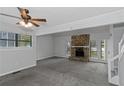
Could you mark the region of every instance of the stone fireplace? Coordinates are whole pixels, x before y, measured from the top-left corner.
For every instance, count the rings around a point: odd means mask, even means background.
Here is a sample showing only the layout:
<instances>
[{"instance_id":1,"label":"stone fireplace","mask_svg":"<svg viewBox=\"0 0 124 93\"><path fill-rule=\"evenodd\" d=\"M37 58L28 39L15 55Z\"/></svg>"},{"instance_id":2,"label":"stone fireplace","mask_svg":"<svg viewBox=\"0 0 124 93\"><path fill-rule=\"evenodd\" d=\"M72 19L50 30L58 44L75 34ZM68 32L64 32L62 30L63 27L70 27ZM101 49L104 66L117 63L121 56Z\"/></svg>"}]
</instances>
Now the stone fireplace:
<instances>
[{"instance_id":1,"label":"stone fireplace","mask_svg":"<svg viewBox=\"0 0 124 93\"><path fill-rule=\"evenodd\" d=\"M87 34L83 34L85 35L77 35L79 36L75 35L77 36L72 36L71 43L71 54L70 59L73 60L77 60L85 62L88 62L89 60L89 35Z\"/></svg>"}]
</instances>

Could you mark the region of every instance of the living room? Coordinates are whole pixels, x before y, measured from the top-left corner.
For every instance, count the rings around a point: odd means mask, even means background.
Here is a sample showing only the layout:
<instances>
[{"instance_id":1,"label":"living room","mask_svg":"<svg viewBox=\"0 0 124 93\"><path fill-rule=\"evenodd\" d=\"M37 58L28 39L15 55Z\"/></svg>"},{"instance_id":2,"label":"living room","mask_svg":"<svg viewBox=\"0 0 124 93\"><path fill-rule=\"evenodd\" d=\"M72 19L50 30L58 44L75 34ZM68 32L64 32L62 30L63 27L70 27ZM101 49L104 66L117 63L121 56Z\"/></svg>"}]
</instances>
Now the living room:
<instances>
[{"instance_id":1,"label":"living room","mask_svg":"<svg viewBox=\"0 0 124 93\"><path fill-rule=\"evenodd\" d=\"M123 74L123 62L121 65L117 62L113 63L113 60L115 60L116 55L122 55L119 61L123 60L123 53L118 51L118 48L123 50L124 49L117 46L123 36L124 25L123 22L123 12L124 12L123 8L39 8L24 8L25 13L28 9L31 11L31 15L45 18L46 16L47 21L41 20L47 23L44 23L38 28L36 24L32 23L35 27L31 28L23 27L22 21L18 24L14 24L20 20L18 19L14 19L11 14L18 15L18 8L14 7L12 8L0 8L1 14L0 25L1 29L0 36L1 43L0 54L0 77L1 75L0 81L0 85L32 85L32 86L37 85L47 86L48 85L78 85L82 86L89 85L99 86L102 85L106 86L111 85L124 85ZM45 11L42 15L37 11ZM53 16L57 13L59 14L57 18ZM27 21L25 18L24 20L25 24ZM74 15L71 18L70 15ZM29 16L29 21L31 20ZM82 14L79 12L82 11Z\"/></svg>"}]
</instances>

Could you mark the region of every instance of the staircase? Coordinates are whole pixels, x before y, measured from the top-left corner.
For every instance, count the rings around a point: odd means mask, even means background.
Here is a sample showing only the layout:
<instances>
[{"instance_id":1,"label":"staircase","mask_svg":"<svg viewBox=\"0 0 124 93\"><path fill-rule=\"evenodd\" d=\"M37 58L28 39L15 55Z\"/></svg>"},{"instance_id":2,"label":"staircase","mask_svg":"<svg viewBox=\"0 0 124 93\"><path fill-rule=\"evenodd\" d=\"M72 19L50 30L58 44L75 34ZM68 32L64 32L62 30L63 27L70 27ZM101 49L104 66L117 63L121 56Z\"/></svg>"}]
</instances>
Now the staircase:
<instances>
[{"instance_id":1,"label":"staircase","mask_svg":"<svg viewBox=\"0 0 124 93\"><path fill-rule=\"evenodd\" d=\"M120 63L122 58L124 54L124 33L118 45L118 49L119 47L118 52L119 50L118 54L119 55L117 55L111 59L109 60L108 65L109 67L108 68L109 82L112 84L116 85L120 85L119 80L119 63Z\"/></svg>"}]
</instances>

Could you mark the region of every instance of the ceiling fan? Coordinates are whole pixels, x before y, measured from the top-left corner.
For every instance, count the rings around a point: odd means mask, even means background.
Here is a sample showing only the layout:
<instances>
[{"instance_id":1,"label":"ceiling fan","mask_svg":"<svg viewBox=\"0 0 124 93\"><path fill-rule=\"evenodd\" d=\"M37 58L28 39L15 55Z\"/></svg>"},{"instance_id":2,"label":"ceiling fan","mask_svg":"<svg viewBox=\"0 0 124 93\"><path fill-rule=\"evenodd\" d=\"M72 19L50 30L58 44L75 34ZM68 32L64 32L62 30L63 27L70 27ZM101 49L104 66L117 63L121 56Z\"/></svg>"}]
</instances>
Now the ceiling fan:
<instances>
[{"instance_id":1,"label":"ceiling fan","mask_svg":"<svg viewBox=\"0 0 124 93\"><path fill-rule=\"evenodd\" d=\"M33 25L37 27L41 26L38 24L42 22L47 22L47 20L45 19L36 18L32 18L29 14L29 10L24 8L17 7L17 9L18 9L20 13L20 17L7 14L1 13L0 14L1 15L6 16L18 19L20 19L20 22L15 23L21 25L23 26L26 27L32 27Z\"/></svg>"}]
</instances>

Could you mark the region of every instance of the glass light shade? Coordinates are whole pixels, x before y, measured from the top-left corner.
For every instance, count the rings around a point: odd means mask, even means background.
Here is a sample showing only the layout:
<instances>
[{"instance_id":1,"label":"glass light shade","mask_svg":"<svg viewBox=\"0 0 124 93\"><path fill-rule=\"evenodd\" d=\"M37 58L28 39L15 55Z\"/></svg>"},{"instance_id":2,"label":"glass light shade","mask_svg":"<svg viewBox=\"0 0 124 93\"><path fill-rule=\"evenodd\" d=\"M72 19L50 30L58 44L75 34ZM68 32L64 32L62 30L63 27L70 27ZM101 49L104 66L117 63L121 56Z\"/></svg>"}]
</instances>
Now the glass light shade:
<instances>
[{"instance_id":1,"label":"glass light shade","mask_svg":"<svg viewBox=\"0 0 124 93\"><path fill-rule=\"evenodd\" d=\"M19 23L23 26L27 28L28 27L32 27L33 26L32 23L28 22L26 25L24 21L20 21Z\"/></svg>"},{"instance_id":2,"label":"glass light shade","mask_svg":"<svg viewBox=\"0 0 124 93\"><path fill-rule=\"evenodd\" d=\"M27 26L28 24L28 27L32 27L33 26L32 23L28 22Z\"/></svg>"},{"instance_id":3,"label":"glass light shade","mask_svg":"<svg viewBox=\"0 0 124 93\"><path fill-rule=\"evenodd\" d=\"M18 22L23 26L25 26L25 22L23 21Z\"/></svg>"}]
</instances>

